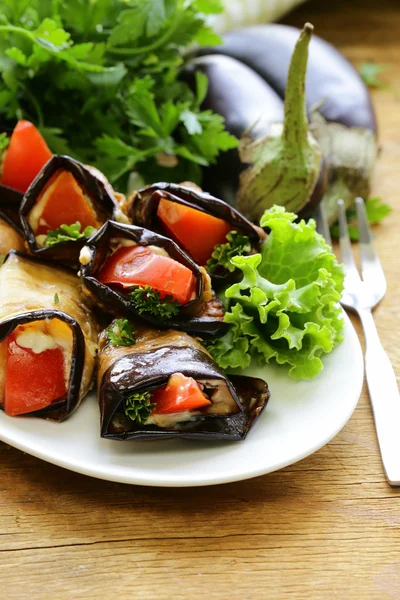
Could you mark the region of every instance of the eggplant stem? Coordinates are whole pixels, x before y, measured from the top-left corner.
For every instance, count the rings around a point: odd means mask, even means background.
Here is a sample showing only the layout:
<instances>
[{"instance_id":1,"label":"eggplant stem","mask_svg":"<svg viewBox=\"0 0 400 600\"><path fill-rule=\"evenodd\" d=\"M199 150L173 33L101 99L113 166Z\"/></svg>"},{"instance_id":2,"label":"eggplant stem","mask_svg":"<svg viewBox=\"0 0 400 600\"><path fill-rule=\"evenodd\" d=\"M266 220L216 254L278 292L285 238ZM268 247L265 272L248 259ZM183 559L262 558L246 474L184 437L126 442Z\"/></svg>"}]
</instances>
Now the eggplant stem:
<instances>
[{"instance_id":1,"label":"eggplant stem","mask_svg":"<svg viewBox=\"0 0 400 600\"><path fill-rule=\"evenodd\" d=\"M308 56L308 49L314 28L312 24L306 23L303 28L297 42L292 56L288 74L287 85L285 94L284 113L284 125L282 134L282 138L288 147L292 148L302 146L307 142L308 130L308 121L305 98L305 84Z\"/></svg>"}]
</instances>

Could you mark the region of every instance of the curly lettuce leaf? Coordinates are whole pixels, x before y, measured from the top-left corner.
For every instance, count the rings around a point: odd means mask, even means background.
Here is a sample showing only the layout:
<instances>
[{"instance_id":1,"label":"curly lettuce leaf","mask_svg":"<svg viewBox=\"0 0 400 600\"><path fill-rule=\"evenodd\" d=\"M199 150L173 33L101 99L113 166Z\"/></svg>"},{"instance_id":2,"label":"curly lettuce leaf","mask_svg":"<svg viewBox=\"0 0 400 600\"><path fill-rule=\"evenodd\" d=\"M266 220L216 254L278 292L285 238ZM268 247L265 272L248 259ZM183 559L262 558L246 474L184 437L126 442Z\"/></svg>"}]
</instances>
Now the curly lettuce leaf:
<instances>
[{"instance_id":1,"label":"curly lettuce leaf","mask_svg":"<svg viewBox=\"0 0 400 600\"><path fill-rule=\"evenodd\" d=\"M289 375L297 379L313 378L323 369L322 357L342 341L343 320L339 302L343 285L343 272L330 248L316 231L314 221L294 223L296 216L292 213L287 213L283 207L274 207L265 213L261 220L261 225L269 229L270 233L263 246L261 253L250 256L237 256L231 259L232 264L243 272L243 278L225 291L228 309L224 320L232 324L229 333L208 343L208 349L222 368L246 368L253 358L262 363L273 361L289 367Z\"/></svg>"}]
</instances>

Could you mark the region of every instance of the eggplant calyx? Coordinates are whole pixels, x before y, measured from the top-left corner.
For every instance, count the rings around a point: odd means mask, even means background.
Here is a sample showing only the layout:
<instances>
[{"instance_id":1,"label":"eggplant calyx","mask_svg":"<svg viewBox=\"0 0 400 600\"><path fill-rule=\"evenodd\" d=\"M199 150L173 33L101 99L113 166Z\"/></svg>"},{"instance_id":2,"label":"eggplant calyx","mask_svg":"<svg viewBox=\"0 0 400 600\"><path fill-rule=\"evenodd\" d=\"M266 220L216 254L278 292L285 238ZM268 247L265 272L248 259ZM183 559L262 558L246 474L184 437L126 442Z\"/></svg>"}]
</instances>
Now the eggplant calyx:
<instances>
[{"instance_id":1,"label":"eggplant calyx","mask_svg":"<svg viewBox=\"0 0 400 600\"><path fill-rule=\"evenodd\" d=\"M306 23L295 46L289 70L285 98L285 113L283 125L272 126L270 135L254 141L249 139L248 131L243 137L239 146L239 154L242 162L250 163L250 167L241 174L238 196L238 207L246 216L255 221L259 219L265 210L276 204L285 206L289 211L298 212L306 205L312 194L319 176L322 154L319 146L313 135L309 132L305 98L305 81L307 66L309 43L312 35L313 25Z\"/></svg>"},{"instance_id":2,"label":"eggplant calyx","mask_svg":"<svg viewBox=\"0 0 400 600\"><path fill-rule=\"evenodd\" d=\"M376 136L372 131L360 128L350 128L338 123L327 122L319 112L314 110L311 114L310 128L321 147L328 170L328 185L323 196L326 213L330 224L334 223L338 218L337 201L340 198L344 200L346 208L350 207L354 202L356 197L369 198L373 169L378 153L378 148Z\"/></svg>"}]
</instances>

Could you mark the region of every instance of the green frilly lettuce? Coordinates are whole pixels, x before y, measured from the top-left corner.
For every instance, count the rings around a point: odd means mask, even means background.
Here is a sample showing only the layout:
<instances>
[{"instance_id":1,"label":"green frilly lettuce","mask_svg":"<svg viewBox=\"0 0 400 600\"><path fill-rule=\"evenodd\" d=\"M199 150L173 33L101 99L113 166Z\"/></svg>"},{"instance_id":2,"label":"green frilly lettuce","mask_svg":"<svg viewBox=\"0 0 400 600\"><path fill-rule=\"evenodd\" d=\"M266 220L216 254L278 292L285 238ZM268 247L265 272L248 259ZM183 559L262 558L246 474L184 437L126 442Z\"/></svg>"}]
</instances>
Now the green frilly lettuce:
<instances>
[{"instance_id":1,"label":"green frilly lettuce","mask_svg":"<svg viewBox=\"0 0 400 600\"><path fill-rule=\"evenodd\" d=\"M290 376L297 379L313 378L321 371L323 355L329 353L342 339L343 319L339 302L343 285L343 271L331 249L317 232L314 220L295 223L296 215L285 211L283 207L274 206L263 214L260 225L270 231L260 253L250 256L237 256L231 259L233 265L242 271L243 279L225 290L226 313L225 320L232 325L227 334L208 343L207 347L220 366L225 369L248 367L252 358L267 364L272 358L279 364L288 365Z\"/></svg>"}]
</instances>

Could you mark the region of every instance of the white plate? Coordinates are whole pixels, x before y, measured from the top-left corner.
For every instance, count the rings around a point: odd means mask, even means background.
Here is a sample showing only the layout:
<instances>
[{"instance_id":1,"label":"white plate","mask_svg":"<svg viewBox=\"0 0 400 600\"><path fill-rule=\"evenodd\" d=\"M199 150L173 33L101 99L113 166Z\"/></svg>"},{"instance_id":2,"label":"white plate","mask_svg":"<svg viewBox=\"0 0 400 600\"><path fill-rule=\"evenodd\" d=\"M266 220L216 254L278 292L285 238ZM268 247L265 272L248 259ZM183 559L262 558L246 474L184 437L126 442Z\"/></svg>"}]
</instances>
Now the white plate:
<instances>
[{"instance_id":1,"label":"white plate","mask_svg":"<svg viewBox=\"0 0 400 600\"><path fill-rule=\"evenodd\" d=\"M349 320L346 316L345 341L325 360L325 368L319 376L312 381L298 382L290 380L285 369L274 366L250 369L246 373L266 378L270 387L271 400L246 439L240 442L205 442L185 440L173 440L158 442L122 442L100 439L99 434L99 413L94 395L89 396L70 419L60 424L32 418L11 418L0 412L0 439L9 444L32 455L68 469L102 479L126 483L156 486L195 486L216 484L242 480L274 471L306 457L326 444L341 430L352 414L358 402L363 380L363 360L359 340Z\"/></svg>"}]
</instances>

